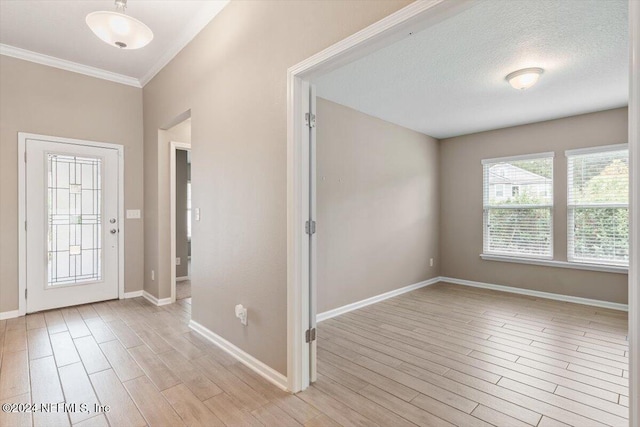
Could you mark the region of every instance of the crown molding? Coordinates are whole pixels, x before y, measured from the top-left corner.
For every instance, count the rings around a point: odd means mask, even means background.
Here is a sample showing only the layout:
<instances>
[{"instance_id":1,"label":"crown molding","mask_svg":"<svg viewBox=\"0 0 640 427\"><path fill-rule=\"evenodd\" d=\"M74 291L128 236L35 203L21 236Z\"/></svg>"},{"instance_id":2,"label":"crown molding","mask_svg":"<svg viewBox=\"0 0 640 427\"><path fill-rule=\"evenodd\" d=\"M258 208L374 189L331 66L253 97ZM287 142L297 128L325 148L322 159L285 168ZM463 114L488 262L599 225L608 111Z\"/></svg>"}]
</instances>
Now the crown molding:
<instances>
[{"instance_id":1,"label":"crown molding","mask_svg":"<svg viewBox=\"0 0 640 427\"><path fill-rule=\"evenodd\" d=\"M3 55L81 74L138 88L142 88L174 58L231 0L218 0L206 2L199 14L185 26L182 32L148 71L141 79L124 75L66 60L4 44L0 44L0 55Z\"/></svg>"},{"instance_id":2,"label":"crown molding","mask_svg":"<svg viewBox=\"0 0 640 427\"><path fill-rule=\"evenodd\" d=\"M167 48L165 52L160 58L140 80L142 88L150 81L190 42L194 39L197 34L230 2L230 0L206 1L200 13L185 26L183 31L176 38L174 43Z\"/></svg>"},{"instance_id":3,"label":"crown molding","mask_svg":"<svg viewBox=\"0 0 640 427\"><path fill-rule=\"evenodd\" d=\"M36 63L97 78L139 88L142 87L139 80L135 78L97 68L58 58L4 44L0 44L0 55L3 55Z\"/></svg>"}]
</instances>

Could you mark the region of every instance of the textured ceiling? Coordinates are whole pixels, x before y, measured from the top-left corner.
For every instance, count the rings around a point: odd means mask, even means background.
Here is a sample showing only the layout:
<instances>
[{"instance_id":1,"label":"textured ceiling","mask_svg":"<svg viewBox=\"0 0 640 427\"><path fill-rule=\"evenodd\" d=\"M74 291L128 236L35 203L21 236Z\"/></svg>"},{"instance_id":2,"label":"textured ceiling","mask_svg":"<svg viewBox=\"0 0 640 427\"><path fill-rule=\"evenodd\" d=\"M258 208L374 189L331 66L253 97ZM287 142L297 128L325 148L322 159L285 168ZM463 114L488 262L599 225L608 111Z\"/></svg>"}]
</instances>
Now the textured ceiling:
<instances>
[{"instance_id":1,"label":"textured ceiling","mask_svg":"<svg viewBox=\"0 0 640 427\"><path fill-rule=\"evenodd\" d=\"M154 33L154 39L148 46L137 50L120 50L106 44L96 37L85 23L85 18L88 13L99 10L115 11L114 0L0 0L0 43L43 54L139 79L143 78L169 54L174 54L200 30L226 3L212 0L129 0L125 13L144 22Z\"/></svg>"},{"instance_id":2,"label":"textured ceiling","mask_svg":"<svg viewBox=\"0 0 640 427\"><path fill-rule=\"evenodd\" d=\"M486 0L444 22L407 37L396 43L316 79L317 95L396 124L439 138L443 138L624 106L628 99L628 1L622 0ZM545 71L537 85L522 93L514 89L504 79L508 73L524 67L543 67Z\"/></svg>"}]
</instances>

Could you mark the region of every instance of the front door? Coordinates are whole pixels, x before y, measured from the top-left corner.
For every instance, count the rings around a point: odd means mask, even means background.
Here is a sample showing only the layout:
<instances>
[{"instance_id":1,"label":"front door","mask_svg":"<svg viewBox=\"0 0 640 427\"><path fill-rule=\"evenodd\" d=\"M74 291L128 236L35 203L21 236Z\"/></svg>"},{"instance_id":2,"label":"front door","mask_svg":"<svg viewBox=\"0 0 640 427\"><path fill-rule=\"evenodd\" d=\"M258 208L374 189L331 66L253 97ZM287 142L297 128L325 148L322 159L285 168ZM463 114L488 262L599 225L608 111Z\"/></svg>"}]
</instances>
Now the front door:
<instances>
[{"instance_id":1,"label":"front door","mask_svg":"<svg viewBox=\"0 0 640 427\"><path fill-rule=\"evenodd\" d=\"M26 140L26 258L27 312L32 312L117 298L119 289L118 240L118 179L119 157L117 149L50 141L35 138Z\"/></svg>"}]
</instances>

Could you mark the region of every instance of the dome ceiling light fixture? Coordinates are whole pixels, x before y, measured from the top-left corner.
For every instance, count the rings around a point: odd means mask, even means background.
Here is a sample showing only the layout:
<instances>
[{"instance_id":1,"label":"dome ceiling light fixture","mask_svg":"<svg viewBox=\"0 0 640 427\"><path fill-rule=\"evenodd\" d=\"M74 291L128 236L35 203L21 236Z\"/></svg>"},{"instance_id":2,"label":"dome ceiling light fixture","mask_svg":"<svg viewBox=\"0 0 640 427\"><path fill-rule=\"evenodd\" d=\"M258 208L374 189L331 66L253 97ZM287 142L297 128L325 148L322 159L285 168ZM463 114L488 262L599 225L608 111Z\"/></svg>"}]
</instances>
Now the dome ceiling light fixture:
<instances>
[{"instance_id":1,"label":"dome ceiling light fixture","mask_svg":"<svg viewBox=\"0 0 640 427\"><path fill-rule=\"evenodd\" d=\"M153 37L153 33L150 28L140 21L134 18L124 14L127 4L127 0L115 0L116 11L98 11L87 14L86 23L97 37L106 43L117 48L130 50L142 48L152 41Z\"/></svg>"},{"instance_id":2,"label":"dome ceiling light fixture","mask_svg":"<svg viewBox=\"0 0 640 427\"><path fill-rule=\"evenodd\" d=\"M526 68L518 70L508 74L505 79L509 82L512 87L519 90L525 90L536 84L544 70L541 68L533 67L535 68Z\"/></svg>"}]
</instances>

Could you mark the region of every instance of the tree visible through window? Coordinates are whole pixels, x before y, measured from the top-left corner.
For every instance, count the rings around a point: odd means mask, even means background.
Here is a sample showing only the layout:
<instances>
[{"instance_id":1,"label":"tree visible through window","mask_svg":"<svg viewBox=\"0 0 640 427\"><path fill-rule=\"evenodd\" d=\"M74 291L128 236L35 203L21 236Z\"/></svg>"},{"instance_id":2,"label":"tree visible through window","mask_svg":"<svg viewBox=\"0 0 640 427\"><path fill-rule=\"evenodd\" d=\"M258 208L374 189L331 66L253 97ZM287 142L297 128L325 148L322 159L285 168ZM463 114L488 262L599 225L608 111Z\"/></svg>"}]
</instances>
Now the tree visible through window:
<instances>
[{"instance_id":1,"label":"tree visible through window","mask_svg":"<svg viewBox=\"0 0 640 427\"><path fill-rule=\"evenodd\" d=\"M579 150L567 152L568 166L568 261L605 264L628 265L629 255L629 212L628 208L629 190L629 167L628 150L625 146L604 147L599 149Z\"/></svg>"},{"instance_id":2,"label":"tree visible through window","mask_svg":"<svg viewBox=\"0 0 640 427\"><path fill-rule=\"evenodd\" d=\"M552 258L553 161L553 152L540 155L484 160L484 253L529 257ZM505 188L507 191L496 191L497 188Z\"/></svg>"}]
</instances>

